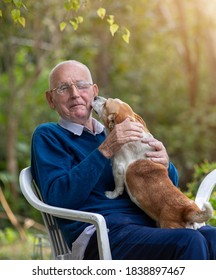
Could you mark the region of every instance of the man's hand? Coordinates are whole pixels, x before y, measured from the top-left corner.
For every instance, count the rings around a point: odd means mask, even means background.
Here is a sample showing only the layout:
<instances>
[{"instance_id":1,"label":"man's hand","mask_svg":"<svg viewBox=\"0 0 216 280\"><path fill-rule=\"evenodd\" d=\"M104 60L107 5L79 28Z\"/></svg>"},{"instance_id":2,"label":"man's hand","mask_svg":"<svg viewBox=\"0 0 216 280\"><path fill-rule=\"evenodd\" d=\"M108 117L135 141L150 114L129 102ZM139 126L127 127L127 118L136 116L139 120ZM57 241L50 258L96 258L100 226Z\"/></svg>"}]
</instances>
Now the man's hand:
<instances>
[{"instance_id":1,"label":"man's hand","mask_svg":"<svg viewBox=\"0 0 216 280\"><path fill-rule=\"evenodd\" d=\"M155 149L155 151L149 152L146 153L147 158L148 158L153 161L157 163L161 163L162 164L167 168L169 167L169 157L167 153L166 149L163 144L163 143L154 138L146 138L142 140L142 142L147 144L150 146Z\"/></svg>"},{"instance_id":2,"label":"man's hand","mask_svg":"<svg viewBox=\"0 0 216 280\"><path fill-rule=\"evenodd\" d=\"M112 131L109 134L105 140L99 147L99 149L104 156L108 158L110 158L125 144L132 141L142 140L143 126L141 123L135 122L131 122L130 119L127 119L121 123L116 125Z\"/></svg>"}]
</instances>

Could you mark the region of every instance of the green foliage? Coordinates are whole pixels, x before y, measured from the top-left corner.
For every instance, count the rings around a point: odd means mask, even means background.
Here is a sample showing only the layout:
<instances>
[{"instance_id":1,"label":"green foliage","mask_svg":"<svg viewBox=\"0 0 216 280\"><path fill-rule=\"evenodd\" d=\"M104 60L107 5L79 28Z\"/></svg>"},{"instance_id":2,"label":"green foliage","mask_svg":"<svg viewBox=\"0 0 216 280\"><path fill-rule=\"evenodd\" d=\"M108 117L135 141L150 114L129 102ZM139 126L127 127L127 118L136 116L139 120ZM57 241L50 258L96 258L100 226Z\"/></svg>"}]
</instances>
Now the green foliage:
<instances>
[{"instance_id":1,"label":"green foliage","mask_svg":"<svg viewBox=\"0 0 216 280\"><path fill-rule=\"evenodd\" d=\"M72 10L77 11L78 11L78 10L80 7L80 1L78 0L65 0L64 3L64 8L68 11Z\"/></svg>"},{"instance_id":2,"label":"green foliage","mask_svg":"<svg viewBox=\"0 0 216 280\"><path fill-rule=\"evenodd\" d=\"M45 98L45 92L48 87L48 79L49 71L59 62L66 59L76 59L88 65L92 72L94 81L99 87L99 94L108 97L117 97L129 103L136 112L142 116L153 135L165 144L171 160L177 167L180 175L180 188L186 190L187 182L196 181L197 185L189 186L189 195L193 197L202 178L192 178L194 171L194 165L203 170L200 164L204 162L210 167L215 168L216 153L214 140L216 135L215 90L216 86L215 77L215 45L213 39L216 25L215 16L212 9L207 9L210 2L216 8L216 0L207 1L203 7L199 4L203 1L192 1L182 0L184 8L184 21L180 21L176 3L180 1L159 0L121 1L112 0L108 1L66 1L66 8L63 1L56 0L38 1L0 1L0 82L1 86L0 103L0 180L4 186L3 191L11 207L15 214L41 220L40 215L38 211L33 210L20 193L18 183L15 188L18 194L15 204L9 185L14 178L7 170L9 153L7 146L11 139L8 135L13 120L17 131L15 137L15 159L18 165L18 171L30 164L30 156L31 136L36 126L40 123L59 120L57 114L48 107ZM191 67L195 66L197 76L192 77L187 73L186 54L191 60ZM191 88L195 83L195 105L191 106ZM180 30L185 24L187 37L185 46ZM19 21L19 16L26 19L25 29ZM12 10L20 10L14 13L15 25L11 15ZM131 44L122 44L121 36ZM1 221L2 227L7 227L9 223ZM7 175L10 180L8 186L5 180ZM214 195L211 199L214 206Z\"/></svg>"},{"instance_id":3,"label":"green foliage","mask_svg":"<svg viewBox=\"0 0 216 280\"><path fill-rule=\"evenodd\" d=\"M215 209L216 209L216 192L215 191L210 199L210 203L212 204L213 209ZM216 227L216 210L214 212L214 214L210 221L209 220L209 224Z\"/></svg>"},{"instance_id":4,"label":"green foliage","mask_svg":"<svg viewBox=\"0 0 216 280\"><path fill-rule=\"evenodd\" d=\"M64 7L67 12L67 17L71 18L68 21L75 31L76 31L81 23L83 23L84 19L84 17L79 15L80 16L73 16L74 12L76 14L82 10L88 10L91 6L90 2L81 3L81 1L75 0L66 0L64 4ZM104 7L100 7L98 8L94 8L96 9L95 14L96 15L102 20L106 19L109 25L109 29L112 36L114 36L118 30L122 35L122 38L128 45L130 36L130 32L128 28L122 26L120 27L118 23L115 22L115 16L112 14L107 15L107 9ZM61 31L65 30L66 26L67 26L67 22L65 20L61 22L60 22L59 26ZM70 13L72 15L72 19L70 15ZM87 15L85 15L86 19Z\"/></svg>"},{"instance_id":5,"label":"green foliage","mask_svg":"<svg viewBox=\"0 0 216 280\"><path fill-rule=\"evenodd\" d=\"M27 213L27 217L39 223L43 223L41 213L30 205L24 198L20 191L19 190L16 199L16 203L14 203L14 198L12 194L11 196L11 192L9 187L11 182L14 180L13 176L9 173L5 171L0 171L0 189L1 187L5 197L13 213L18 213L19 216L24 217ZM9 220L3 220L5 221L1 221L1 226L2 228L6 228L12 224ZM30 158L29 152L30 148L28 145L28 153L26 150L26 154L24 159L23 157L23 161L26 160L26 155L27 157L29 162L29 156ZM3 208L0 203L0 212L4 212ZM31 164L27 164L22 167L25 167Z\"/></svg>"},{"instance_id":6,"label":"green foliage","mask_svg":"<svg viewBox=\"0 0 216 280\"><path fill-rule=\"evenodd\" d=\"M18 232L9 227L5 228L4 230L0 230L0 244L5 244L3 245L9 244L10 244L10 245L14 243L14 241L18 239L19 237L19 236Z\"/></svg>"},{"instance_id":7,"label":"green foliage","mask_svg":"<svg viewBox=\"0 0 216 280\"><path fill-rule=\"evenodd\" d=\"M7 6L9 7L10 11L10 13L11 17L15 24L19 24L23 27L25 27L26 23L26 21L25 17L22 16L22 10L23 8L26 9L26 7L24 3L24 1L20 0L3 0L3 3L8 5ZM4 9L4 5L0 10L0 16L3 17L4 13L3 14Z\"/></svg>"},{"instance_id":8,"label":"green foliage","mask_svg":"<svg viewBox=\"0 0 216 280\"><path fill-rule=\"evenodd\" d=\"M192 180L191 182L187 184L188 189L192 194L194 196L196 195L198 188L200 184L207 174L211 172L212 170L216 169L216 162L209 163L208 161L204 161L204 162L198 165L198 164L194 166L194 172L192 176Z\"/></svg>"},{"instance_id":9,"label":"green foliage","mask_svg":"<svg viewBox=\"0 0 216 280\"><path fill-rule=\"evenodd\" d=\"M8 186L11 181L13 181L13 178L11 174L5 171L0 171L0 187L3 186Z\"/></svg>"},{"instance_id":10,"label":"green foliage","mask_svg":"<svg viewBox=\"0 0 216 280\"><path fill-rule=\"evenodd\" d=\"M11 12L11 16L15 23L19 23L20 24L24 27L25 27L25 18L21 16L21 14L20 9L13 9Z\"/></svg>"},{"instance_id":11,"label":"green foliage","mask_svg":"<svg viewBox=\"0 0 216 280\"><path fill-rule=\"evenodd\" d=\"M187 184L188 190L188 191L187 195L192 198L194 198L196 194L200 184L207 174L211 172L212 170L216 169L216 162L208 163L210 162L206 161L194 167L194 171L191 182ZM213 208L215 209L214 214L214 215L208 223L209 224L215 226L216 226L216 191L213 191L210 200L211 203Z\"/></svg>"},{"instance_id":12,"label":"green foliage","mask_svg":"<svg viewBox=\"0 0 216 280\"><path fill-rule=\"evenodd\" d=\"M18 260L45 259L51 259L51 251L50 246L47 239L47 236L39 232L30 230L26 231L26 241L21 241L18 232L12 228L8 227L3 230L0 229L0 248L1 246L0 254L0 260L15 260L20 259ZM41 244L38 244L40 240Z\"/></svg>"},{"instance_id":13,"label":"green foliage","mask_svg":"<svg viewBox=\"0 0 216 280\"><path fill-rule=\"evenodd\" d=\"M61 31L64 31L68 24L68 23L72 26L74 31L76 31L81 23L84 21L84 17L80 15L76 16L80 10L86 10L88 11L90 4L88 1L83 2L79 0L65 0L64 5L60 5L66 10L66 16L64 17L69 19L59 22L59 27ZM19 23L22 27L26 27L26 17L22 16L22 8L27 9L25 5L26 0L25 1L21 0L4 0L3 2L9 7L12 20L15 24ZM120 26L114 20L114 15L107 15L107 21L109 24L109 29L112 36L118 31ZM122 27L121 33L123 33L122 38L127 44L129 43L130 33L129 29L125 27ZM106 15L106 9L103 7L99 7L95 12L99 18L104 19ZM0 9L0 17L3 17L4 14L3 9Z\"/></svg>"}]
</instances>

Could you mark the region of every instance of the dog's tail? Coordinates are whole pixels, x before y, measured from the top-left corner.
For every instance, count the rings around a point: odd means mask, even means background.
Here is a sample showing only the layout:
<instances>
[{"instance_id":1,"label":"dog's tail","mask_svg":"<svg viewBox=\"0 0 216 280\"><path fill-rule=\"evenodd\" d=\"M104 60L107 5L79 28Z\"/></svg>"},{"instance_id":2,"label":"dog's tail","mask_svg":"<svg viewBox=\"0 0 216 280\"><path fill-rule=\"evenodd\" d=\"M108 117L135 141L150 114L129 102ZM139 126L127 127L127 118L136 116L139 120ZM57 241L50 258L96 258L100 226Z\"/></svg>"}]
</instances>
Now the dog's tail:
<instances>
[{"instance_id":1,"label":"dog's tail","mask_svg":"<svg viewBox=\"0 0 216 280\"><path fill-rule=\"evenodd\" d=\"M200 223L207 222L213 215L213 209L210 203L208 202L204 202L203 204L204 208L203 210L195 211L194 210L187 213L185 219L186 217L186 220L191 222L194 223Z\"/></svg>"}]
</instances>

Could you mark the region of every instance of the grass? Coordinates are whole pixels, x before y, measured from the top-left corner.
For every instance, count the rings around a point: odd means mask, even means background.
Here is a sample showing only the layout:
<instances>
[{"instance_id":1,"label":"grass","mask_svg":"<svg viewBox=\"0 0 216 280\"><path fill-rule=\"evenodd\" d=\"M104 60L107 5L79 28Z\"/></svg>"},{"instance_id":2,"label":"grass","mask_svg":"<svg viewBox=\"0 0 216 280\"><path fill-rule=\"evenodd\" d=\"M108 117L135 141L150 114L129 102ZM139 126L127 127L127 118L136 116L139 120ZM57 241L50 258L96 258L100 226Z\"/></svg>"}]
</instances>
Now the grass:
<instances>
[{"instance_id":1,"label":"grass","mask_svg":"<svg viewBox=\"0 0 216 280\"><path fill-rule=\"evenodd\" d=\"M43 234L36 232L34 233L26 231L26 240L22 241L17 233L14 229L10 228L3 229L5 230L0 230L0 260L26 260L43 259L47 260L52 258L51 251L47 237L43 232Z\"/></svg>"}]
</instances>

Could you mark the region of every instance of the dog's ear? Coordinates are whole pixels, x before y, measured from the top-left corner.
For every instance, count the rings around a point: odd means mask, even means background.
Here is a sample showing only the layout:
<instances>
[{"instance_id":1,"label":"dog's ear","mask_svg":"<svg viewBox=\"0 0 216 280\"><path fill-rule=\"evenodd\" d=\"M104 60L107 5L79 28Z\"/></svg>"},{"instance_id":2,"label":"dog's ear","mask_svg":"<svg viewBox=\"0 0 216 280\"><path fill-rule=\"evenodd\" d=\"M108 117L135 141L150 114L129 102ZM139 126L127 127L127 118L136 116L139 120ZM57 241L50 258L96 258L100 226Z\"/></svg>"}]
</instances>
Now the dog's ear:
<instances>
[{"instance_id":1,"label":"dog's ear","mask_svg":"<svg viewBox=\"0 0 216 280\"><path fill-rule=\"evenodd\" d=\"M115 124L115 118L116 114L115 113L111 113L113 114L108 115L107 120L108 123L107 126L110 131L114 128Z\"/></svg>"},{"instance_id":2,"label":"dog's ear","mask_svg":"<svg viewBox=\"0 0 216 280\"><path fill-rule=\"evenodd\" d=\"M142 118L142 117L135 113L134 112L134 116L136 120L137 121L141 123L148 132L148 130L146 124Z\"/></svg>"}]
</instances>

